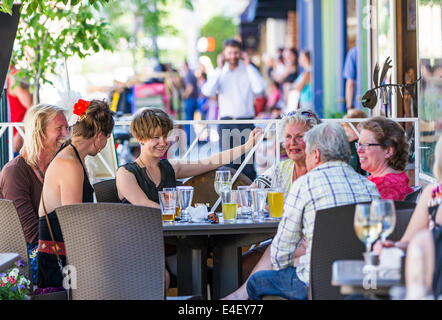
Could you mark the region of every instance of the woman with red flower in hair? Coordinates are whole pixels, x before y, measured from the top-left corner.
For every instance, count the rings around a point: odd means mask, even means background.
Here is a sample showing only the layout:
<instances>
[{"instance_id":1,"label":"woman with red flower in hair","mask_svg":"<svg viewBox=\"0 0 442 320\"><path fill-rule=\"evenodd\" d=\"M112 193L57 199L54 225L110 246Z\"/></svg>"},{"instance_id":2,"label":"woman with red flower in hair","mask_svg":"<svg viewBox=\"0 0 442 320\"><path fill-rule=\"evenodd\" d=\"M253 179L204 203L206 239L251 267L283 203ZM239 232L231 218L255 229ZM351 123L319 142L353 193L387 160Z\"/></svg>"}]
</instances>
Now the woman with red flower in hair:
<instances>
[{"instance_id":1,"label":"woman with red flower in hair","mask_svg":"<svg viewBox=\"0 0 442 320\"><path fill-rule=\"evenodd\" d=\"M74 113L77 117L76 122L73 126L72 138L62 146L46 171L42 192L39 210L39 239L37 285L36 294L51 292L62 290L62 274L61 269L66 263L63 239L58 220L54 208L65 205L87 202L93 202L93 188L90 184L85 166L85 159L87 155L94 156L100 152L106 145L114 125L113 114L107 102L98 100L87 101L79 100L74 107Z\"/></svg>"}]
</instances>

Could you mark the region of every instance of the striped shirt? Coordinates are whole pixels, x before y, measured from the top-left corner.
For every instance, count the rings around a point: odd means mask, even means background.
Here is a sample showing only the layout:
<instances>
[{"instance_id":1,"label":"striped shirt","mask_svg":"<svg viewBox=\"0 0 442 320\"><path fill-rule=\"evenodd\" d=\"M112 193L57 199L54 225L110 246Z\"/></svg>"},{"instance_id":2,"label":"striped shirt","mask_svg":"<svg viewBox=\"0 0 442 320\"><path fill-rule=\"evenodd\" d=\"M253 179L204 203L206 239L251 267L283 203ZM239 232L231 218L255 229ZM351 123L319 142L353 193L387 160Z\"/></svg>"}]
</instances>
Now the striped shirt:
<instances>
[{"instance_id":1,"label":"striped shirt","mask_svg":"<svg viewBox=\"0 0 442 320\"><path fill-rule=\"evenodd\" d=\"M290 159L286 159L275 164L269 168L261 175L256 178L254 182L257 185L263 184L267 188L272 188L272 182L274 176L276 171L282 180L281 182L281 186L283 189L284 195L284 199L286 199L289 191L292 185L293 179L293 174L295 162Z\"/></svg>"},{"instance_id":2,"label":"striped shirt","mask_svg":"<svg viewBox=\"0 0 442 320\"><path fill-rule=\"evenodd\" d=\"M357 173L347 163L340 161L334 161L321 164L306 174L294 181L284 205L283 216L279 224L277 233L272 242L271 249L271 261L275 270L279 270L293 265L295 249L301 245L302 239L306 238L306 255L301 257L297 272L299 279L306 283L309 283L310 257L312 238L316 211L328 208L362 202L367 202L380 198L376 185Z\"/></svg>"}]
</instances>

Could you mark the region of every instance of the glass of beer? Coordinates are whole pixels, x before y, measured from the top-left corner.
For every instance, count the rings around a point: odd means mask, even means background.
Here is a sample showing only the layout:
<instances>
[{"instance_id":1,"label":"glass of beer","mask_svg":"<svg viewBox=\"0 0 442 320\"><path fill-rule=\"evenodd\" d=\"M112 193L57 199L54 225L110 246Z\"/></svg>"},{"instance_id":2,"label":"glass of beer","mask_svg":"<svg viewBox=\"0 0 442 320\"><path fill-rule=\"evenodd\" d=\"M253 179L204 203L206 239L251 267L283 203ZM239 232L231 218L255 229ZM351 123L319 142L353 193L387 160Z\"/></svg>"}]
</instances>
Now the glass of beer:
<instances>
[{"instance_id":1,"label":"glass of beer","mask_svg":"<svg viewBox=\"0 0 442 320\"><path fill-rule=\"evenodd\" d=\"M281 219L283 211L284 197L284 193L278 188L272 188L267 192L268 197L269 217L272 219L278 220Z\"/></svg>"},{"instance_id":2,"label":"glass of beer","mask_svg":"<svg viewBox=\"0 0 442 320\"><path fill-rule=\"evenodd\" d=\"M220 191L222 200L222 211L223 215L224 223L235 223L237 218L238 202L238 192L239 191L235 190L224 189Z\"/></svg>"},{"instance_id":3,"label":"glass of beer","mask_svg":"<svg viewBox=\"0 0 442 320\"><path fill-rule=\"evenodd\" d=\"M162 220L165 222L173 222L174 220L176 207L177 199L177 195L176 191L159 191L158 194L159 194L159 198L160 206L162 214Z\"/></svg>"}]
</instances>

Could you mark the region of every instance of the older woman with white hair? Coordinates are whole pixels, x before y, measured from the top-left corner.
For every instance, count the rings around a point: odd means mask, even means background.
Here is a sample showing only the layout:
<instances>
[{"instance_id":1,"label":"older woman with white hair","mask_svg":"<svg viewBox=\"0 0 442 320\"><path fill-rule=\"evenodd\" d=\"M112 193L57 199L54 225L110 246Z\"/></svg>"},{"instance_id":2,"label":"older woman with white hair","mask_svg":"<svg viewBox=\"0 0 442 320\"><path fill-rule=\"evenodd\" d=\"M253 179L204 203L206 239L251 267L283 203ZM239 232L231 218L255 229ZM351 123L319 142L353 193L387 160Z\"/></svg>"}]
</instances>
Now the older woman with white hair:
<instances>
[{"instance_id":1,"label":"older woman with white hair","mask_svg":"<svg viewBox=\"0 0 442 320\"><path fill-rule=\"evenodd\" d=\"M39 228L38 211L43 183L44 177L49 164L62 144L69 134L69 127L64 113L64 109L58 106L44 104L40 104L32 107L28 110L24 119L24 127L25 131L23 147L20 152L20 155L6 164L0 174L0 198L12 200L18 212L19 217L28 247L28 251L31 263L31 267L34 282L35 282L37 264L36 261L39 236Z\"/></svg>"},{"instance_id":2,"label":"older woman with white hair","mask_svg":"<svg viewBox=\"0 0 442 320\"><path fill-rule=\"evenodd\" d=\"M263 186L269 189L272 185L273 179L277 176L281 179L280 183L283 188L285 197L286 197L293 182L299 177L305 174L307 170L305 163L305 143L303 139L305 133L316 125L321 123L320 119L314 111L308 110L296 110L286 115L282 120L280 137L282 137L284 146L288 159L278 162L268 169L254 181L254 186Z\"/></svg>"}]
</instances>

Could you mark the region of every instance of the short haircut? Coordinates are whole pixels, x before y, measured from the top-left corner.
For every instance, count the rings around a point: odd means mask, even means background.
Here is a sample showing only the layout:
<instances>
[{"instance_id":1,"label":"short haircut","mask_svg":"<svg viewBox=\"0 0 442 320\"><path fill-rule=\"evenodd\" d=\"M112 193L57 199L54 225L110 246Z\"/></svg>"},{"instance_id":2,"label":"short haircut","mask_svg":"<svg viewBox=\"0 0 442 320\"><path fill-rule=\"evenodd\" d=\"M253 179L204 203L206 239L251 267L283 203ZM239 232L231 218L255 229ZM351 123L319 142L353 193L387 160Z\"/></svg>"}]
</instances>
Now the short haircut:
<instances>
[{"instance_id":1,"label":"short haircut","mask_svg":"<svg viewBox=\"0 0 442 320\"><path fill-rule=\"evenodd\" d=\"M306 132L304 136L304 140L306 144L306 153L310 154L317 148L320 152L322 162L335 161L343 161L347 163L349 162L351 155L350 146L344 129L340 124L332 122L327 122L318 125Z\"/></svg>"},{"instance_id":2,"label":"short haircut","mask_svg":"<svg viewBox=\"0 0 442 320\"><path fill-rule=\"evenodd\" d=\"M37 166L37 162L44 147L43 142L46 138L46 129L49 123L55 119L58 114L63 114L67 111L63 108L58 106L47 104L39 104L31 107L27 111L23 121L25 130L24 135L24 140L22 149L20 151L21 154L26 154L26 162L32 166Z\"/></svg>"},{"instance_id":3,"label":"short haircut","mask_svg":"<svg viewBox=\"0 0 442 320\"><path fill-rule=\"evenodd\" d=\"M85 111L83 115L81 115L73 127L73 136L78 136L87 139L94 137L101 132L106 136L112 133L114 125L114 121L113 117L114 113L110 108L108 103L104 100L91 100L89 105Z\"/></svg>"},{"instance_id":4,"label":"short haircut","mask_svg":"<svg viewBox=\"0 0 442 320\"><path fill-rule=\"evenodd\" d=\"M161 135L166 137L173 128L173 123L169 116L165 112L160 109L154 108L146 108L142 109L135 114L131 122L130 126L130 130L133 136L138 140L143 141L147 139L152 139L158 130L161 130Z\"/></svg>"},{"instance_id":5,"label":"short haircut","mask_svg":"<svg viewBox=\"0 0 442 320\"><path fill-rule=\"evenodd\" d=\"M358 126L358 130L367 130L373 133L377 143L382 144L381 148L393 147L394 151L392 156L388 159L387 164L393 169L401 171L405 170L408 162L409 150L409 144L406 138L406 134L403 128L396 122L390 119L381 116L377 116L360 123Z\"/></svg>"},{"instance_id":6,"label":"short haircut","mask_svg":"<svg viewBox=\"0 0 442 320\"><path fill-rule=\"evenodd\" d=\"M343 117L346 119L357 118L367 118L367 114L362 110L361 109L357 109L351 108L353 109L348 110L347 114ZM349 124L350 123L344 122L341 124L345 127L351 128ZM356 127L359 125L359 122L352 122L353 126Z\"/></svg>"},{"instance_id":7,"label":"short haircut","mask_svg":"<svg viewBox=\"0 0 442 320\"><path fill-rule=\"evenodd\" d=\"M236 47L240 49L242 49L242 45L240 41L236 40L237 39L229 38L231 39L227 39L224 43L224 48L229 46L232 47Z\"/></svg>"}]
</instances>

